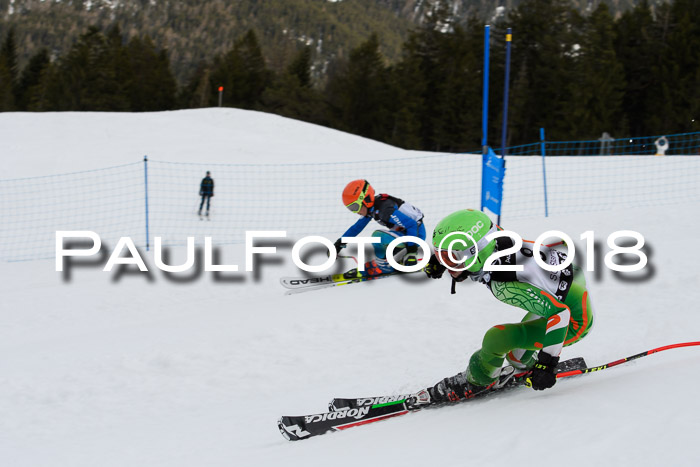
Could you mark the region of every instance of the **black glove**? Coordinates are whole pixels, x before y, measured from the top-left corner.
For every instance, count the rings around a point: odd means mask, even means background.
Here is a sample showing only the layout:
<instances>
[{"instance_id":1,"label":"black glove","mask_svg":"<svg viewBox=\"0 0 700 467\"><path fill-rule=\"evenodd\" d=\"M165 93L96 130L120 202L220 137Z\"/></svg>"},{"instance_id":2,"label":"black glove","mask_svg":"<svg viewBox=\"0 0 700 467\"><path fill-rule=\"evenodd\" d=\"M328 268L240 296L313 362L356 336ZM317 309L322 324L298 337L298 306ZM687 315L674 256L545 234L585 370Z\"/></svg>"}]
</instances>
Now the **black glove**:
<instances>
[{"instance_id":1,"label":"black glove","mask_svg":"<svg viewBox=\"0 0 700 467\"><path fill-rule=\"evenodd\" d=\"M462 282L468 278L472 277L473 274L469 271L465 270L460 272L457 276L453 276L454 281L458 282Z\"/></svg>"},{"instance_id":2,"label":"black glove","mask_svg":"<svg viewBox=\"0 0 700 467\"><path fill-rule=\"evenodd\" d=\"M417 243L406 247L406 254L402 261L403 265L408 266L414 266L418 263L417 257L418 247Z\"/></svg>"},{"instance_id":3,"label":"black glove","mask_svg":"<svg viewBox=\"0 0 700 467\"><path fill-rule=\"evenodd\" d=\"M559 361L559 357L553 357L546 353L541 351L538 356L538 360L534 366L529 381L532 388L536 390L542 390L550 388L556 383L555 369Z\"/></svg>"},{"instance_id":4,"label":"black glove","mask_svg":"<svg viewBox=\"0 0 700 467\"><path fill-rule=\"evenodd\" d=\"M436 279L441 278L443 274L446 269L446 267L440 263L436 255L433 254L430 259L427 265L423 269L426 274L429 278Z\"/></svg>"},{"instance_id":5,"label":"black glove","mask_svg":"<svg viewBox=\"0 0 700 467\"><path fill-rule=\"evenodd\" d=\"M346 247L346 243L343 243L341 239L339 237L334 244L335 249L337 255L340 251L340 250Z\"/></svg>"}]
</instances>

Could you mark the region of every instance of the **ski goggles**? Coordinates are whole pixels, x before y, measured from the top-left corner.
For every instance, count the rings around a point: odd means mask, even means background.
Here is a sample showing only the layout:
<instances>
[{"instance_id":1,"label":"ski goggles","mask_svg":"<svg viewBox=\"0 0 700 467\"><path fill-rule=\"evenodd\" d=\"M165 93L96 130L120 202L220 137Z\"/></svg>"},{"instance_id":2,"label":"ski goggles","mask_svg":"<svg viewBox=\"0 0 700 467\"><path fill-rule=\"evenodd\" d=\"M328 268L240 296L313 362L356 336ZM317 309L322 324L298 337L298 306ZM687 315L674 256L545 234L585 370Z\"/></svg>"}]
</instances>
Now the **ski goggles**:
<instances>
[{"instance_id":1,"label":"ski goggles","mask_svg":"<svg viewBox=\"0 0 700 467\"><path fill-rule=\"evenodd\" d=\"M363 205L363 202L367 194L369 187L369 183L365 181L363 188L357 200L345 206L353 213L358 213L361 209Z\"/></svg>"},{"instance_id":2,"label":"ski goggles","mask_svg":"<svg viewBox=\"0 0 700 467\"><path fill-rule=\"evenodd\" d=\"M440 262L445 266L454 268L465 262L467 258L466 252L461 250L435 250L436 255L437 255Z\"/></svg>"},{"instance_id":3,"label":"ski goggles","mask_svg":"<svg viewBox=\"0 0 700 467\"><path fill-rule=\"evenodd\" d=\"M447 249L435 248L435 253L441 263L452 270L469 270L473 269L473 258L479 254L479 252L488 246L490 240L486 240L488 236L497 230L496 226L492 225L490 230L480 240L475 243L473 241L466 245L463 239L456 240L447 243ZM458 243L466 249L458 249L452 248L453 242ZM444 239L447 240L449 236ZM461 269L456 268L461 267Z\"/></svg>"}]
</instances>

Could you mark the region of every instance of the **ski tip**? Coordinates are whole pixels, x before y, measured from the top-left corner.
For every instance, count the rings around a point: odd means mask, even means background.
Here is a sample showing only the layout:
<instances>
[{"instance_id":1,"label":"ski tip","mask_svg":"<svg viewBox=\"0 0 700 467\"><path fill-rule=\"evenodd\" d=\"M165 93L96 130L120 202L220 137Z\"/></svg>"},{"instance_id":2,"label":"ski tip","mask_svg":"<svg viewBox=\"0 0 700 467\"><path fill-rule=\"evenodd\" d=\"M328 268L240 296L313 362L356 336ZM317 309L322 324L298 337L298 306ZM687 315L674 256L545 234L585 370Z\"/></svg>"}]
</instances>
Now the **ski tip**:
<instances>
[{"instance_id":1,"label":"ski tip","mask_svg":"<svg viewBox=\"0 0 700 467\"><path fill-rule=\"evenodd\" d=\"M312 435L297 424L291 425L287 424L291 422L288 417L282 416L278 421L278 428L283 437L289 441L296 441L306 439Z\"/></svg>"},{"instance_id":2,"label":"ski tip","mask_svg":"<svg viewBox=\"0 0 700 467\"><path fill-rule=\"evenodd\" d=\"M284 418L285 417L281 417L277 422L278 428L283 437L289 441L295 441L299 439L300 438L296 437L293 433L291 433L287 430L283 420Z\"/></svg>"}]
</instances>

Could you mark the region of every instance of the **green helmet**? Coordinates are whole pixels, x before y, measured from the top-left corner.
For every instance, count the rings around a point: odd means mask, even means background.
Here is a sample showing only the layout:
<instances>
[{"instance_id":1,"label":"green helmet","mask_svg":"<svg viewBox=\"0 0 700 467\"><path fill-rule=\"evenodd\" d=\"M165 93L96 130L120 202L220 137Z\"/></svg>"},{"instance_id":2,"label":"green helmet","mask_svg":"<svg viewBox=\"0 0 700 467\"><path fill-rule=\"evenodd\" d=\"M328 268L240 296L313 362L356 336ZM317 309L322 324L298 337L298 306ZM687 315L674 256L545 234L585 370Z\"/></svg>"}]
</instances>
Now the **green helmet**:
<instances>
[{"instance_id":1,"label":"green helmet","mask_svg":"<svg viewBox=\"0 0 700 467\"><path fill-rule=\"evenodd\" d=\"M442 263L454 270L466 270L470 272L477 272L482 269L486 260L494 251L496 244L495 240L487 241L486 236L492 232L496 231L496 227L488 216L480 211L468 209L455 212L442 219L433 230L433 244L436 254Z\"/></svg>"}]
</instances>

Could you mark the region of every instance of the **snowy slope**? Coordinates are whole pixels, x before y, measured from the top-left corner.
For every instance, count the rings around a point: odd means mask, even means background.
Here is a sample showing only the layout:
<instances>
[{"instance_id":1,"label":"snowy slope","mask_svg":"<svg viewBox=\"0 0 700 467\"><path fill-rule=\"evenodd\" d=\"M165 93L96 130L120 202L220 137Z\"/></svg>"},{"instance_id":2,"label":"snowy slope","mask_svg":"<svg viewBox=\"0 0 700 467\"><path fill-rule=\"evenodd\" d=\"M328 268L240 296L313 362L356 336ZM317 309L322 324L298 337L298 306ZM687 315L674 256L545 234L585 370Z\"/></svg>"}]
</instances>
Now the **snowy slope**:
<instances>
[{"instance_id":1,"label":"snowy slope","mask_svg":"<svg viewBox=\"0 0 700 467\"><path fill-rule=\"evenodd\" d=\"M266 113L225 108L131 114L127 113L74 112L56 113L0 113L0 140L5 160L1 178L17 178L95 169L140 161L145 154L152 159L174 162L244 163L293 163L325 161L369 160L379 155L386 159L398 156L405 157L407 151L350 134Z\"/></svg>"},{"instance_id":2,"label":"snowy slope","mask_svg":"<svg viewBox=\"0 0 700 467\"><path fill-rule=\"evenodd\" d=\"M521 312L496 301L482 285L463 284L450 296L448 279L433 281L398 278L285 297L277 278L296 272L287 251L280 253L281 262L263 265L258 274L228 273L221 282L208 273L179 282L152 267L151 275L103 273L98 267L75 267L68 278L54 271L54 261L0 263L0 464L11 466L334 466L379 465L504 466L589 465L688 466L700 464L700 453L694 443L699 431L700 347L670 350L601 372L561 381L551 390L540 392L524 389L450 408L423 412L299 443L285 442L275 427L278 416L322 411L332 396L360 396L412 391L462 370L490 325L520 320ZM595 314L595 328L584 341L564 350L564 357L584 356L590 364L601 364L666 344L700 340L700 287L697 203L671 208L632 209L512 221L506 226L530 239L547 229L560 229L575 238L591 229L603 243L609 233L627 228L642 233L651 247L649 278L635 282L621 280L600 264L587 276ZM22 125L54 129L62 144L28 142L17 126L1 135L0 150L22 148L22 159L2 160L9 174L26 176L28 167L39 167L46 173L109 165L130 145L157 147L170 159L196 153L196 161L229 162L236 157L208 138L186 142L181 133L188 126L198 137L225 112L242 127L227 125L227 139L238 142L238 154L263 159L284 149L312 160L325 161L335 139L338 161L360 152L384 157L405 156L405 151L321 128L252 112L212 109L154 114L0 114L1 129L17 119ZM245 252L237 245L224 249L225 262L243 265ZM123 146L109 147L102 138L108 133ZM61 137L60 128L83 128Z\"/></svg>"}]
</instances>

